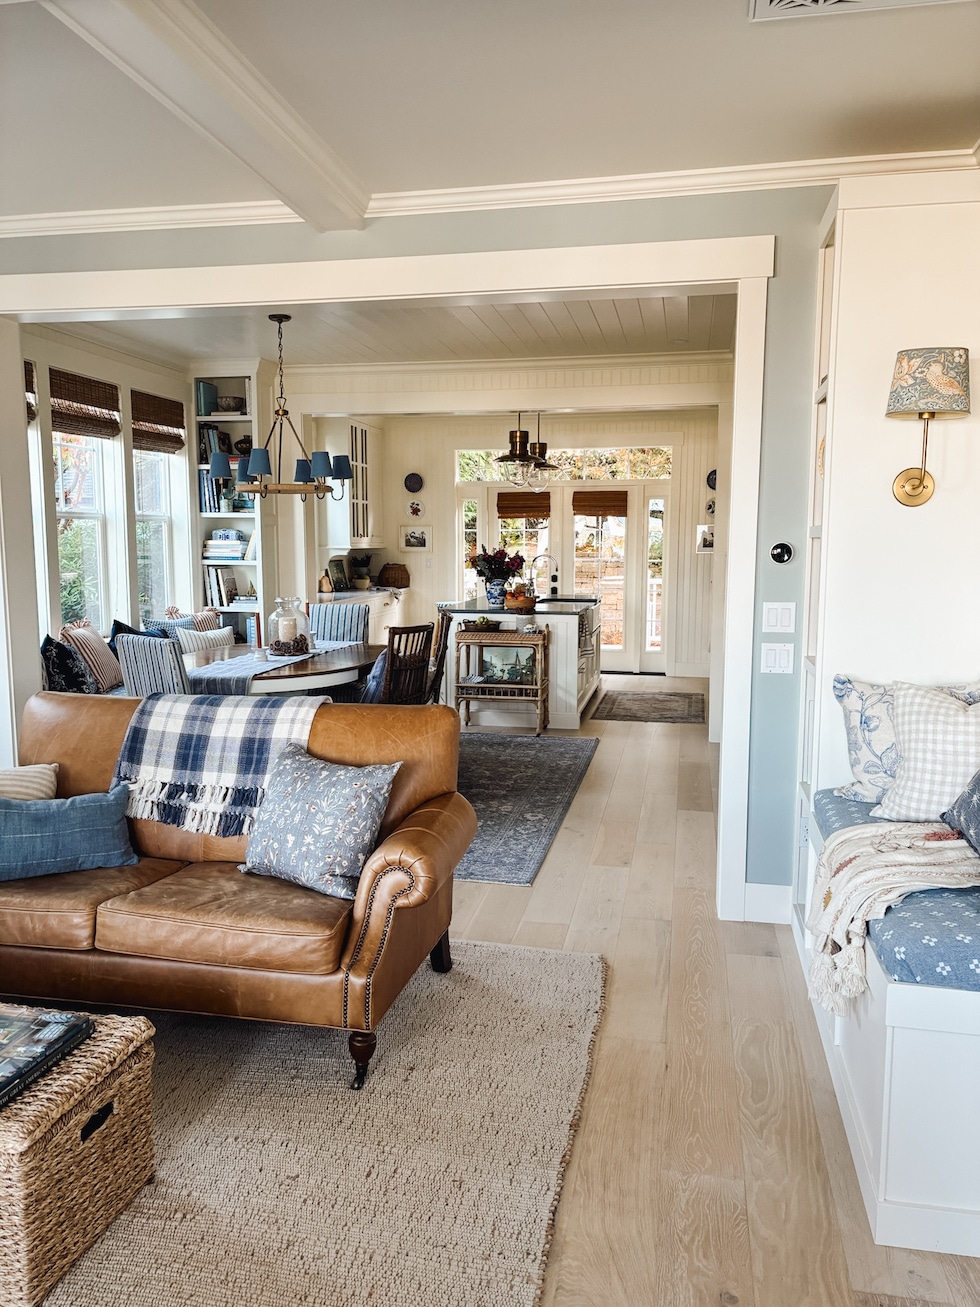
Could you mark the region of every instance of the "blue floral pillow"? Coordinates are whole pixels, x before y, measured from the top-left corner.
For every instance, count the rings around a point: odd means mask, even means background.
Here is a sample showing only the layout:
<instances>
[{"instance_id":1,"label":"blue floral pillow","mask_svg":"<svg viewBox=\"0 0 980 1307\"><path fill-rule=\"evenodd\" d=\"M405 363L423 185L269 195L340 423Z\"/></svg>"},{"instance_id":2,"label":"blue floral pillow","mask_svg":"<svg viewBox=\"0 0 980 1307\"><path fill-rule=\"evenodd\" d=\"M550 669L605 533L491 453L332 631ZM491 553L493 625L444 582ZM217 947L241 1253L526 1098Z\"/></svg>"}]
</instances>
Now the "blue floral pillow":
<instances>
[{"instance_id":1,"label":"blue floral pillow","mask_svg":"<svg viewBox=\"0 0 980 1307\"><path fill-rule=\"evenodd\" d=\"M253 829L249 837L243 871L281 878L336 897L353 900L364 863L374 849L395 774L402 763L355 766L318 760L296 745L288 745L280 752L267 782L265 798L256 812Z\"/></svg>"},{"instance_id":2,"label":"blue floral pillow","mask_svg":"<svg viewBox=\"0 0 980 1307\"><path fill-rule=\"evenodd\" d=\"M975 851L980 853L980 772L976 772L963 792L959 795L950 808L941 814L941 820L955 830L958 830Z\"/></svg>"}]
</instances>

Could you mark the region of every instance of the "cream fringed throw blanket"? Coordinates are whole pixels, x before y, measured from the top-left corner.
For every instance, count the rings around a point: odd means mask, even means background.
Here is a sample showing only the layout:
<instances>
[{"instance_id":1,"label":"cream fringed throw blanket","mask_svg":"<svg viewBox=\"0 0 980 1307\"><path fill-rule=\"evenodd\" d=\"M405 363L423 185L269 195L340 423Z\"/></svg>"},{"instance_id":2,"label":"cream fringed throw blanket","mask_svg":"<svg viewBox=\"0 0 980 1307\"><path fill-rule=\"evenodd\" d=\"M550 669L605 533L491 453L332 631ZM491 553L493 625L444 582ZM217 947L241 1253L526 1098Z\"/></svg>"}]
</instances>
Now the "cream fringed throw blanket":
<instances>
[{"instance_id":1,"label":"cream fringed throw blanket","mask_svg":"<svg viewBox=\"0 0 980 1307\"><path fill-rule=\"evenodd\" d=\"M980 857L962 837L943 823L892 822L846 828L831 835L821 851L807 928L816 936L809 980L810 994L828 1011L845 1016L850 999L866 990L865 947L868 920L883 918L886 909L913 891L935 888L961 888L980 884Z\"/></svg>"}]
</instances>

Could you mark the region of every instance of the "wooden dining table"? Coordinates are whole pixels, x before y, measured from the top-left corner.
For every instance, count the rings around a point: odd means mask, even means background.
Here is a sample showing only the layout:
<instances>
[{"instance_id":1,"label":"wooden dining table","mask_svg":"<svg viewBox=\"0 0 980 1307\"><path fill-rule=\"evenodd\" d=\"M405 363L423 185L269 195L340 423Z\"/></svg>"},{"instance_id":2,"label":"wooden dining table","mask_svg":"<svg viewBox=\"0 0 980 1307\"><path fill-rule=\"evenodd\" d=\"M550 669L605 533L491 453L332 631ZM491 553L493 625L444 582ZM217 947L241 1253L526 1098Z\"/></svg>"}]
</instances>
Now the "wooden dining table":
<instances>
[{"instance_id":1,"label":"wooden dining table","mask_svg":"<svg viewBox=\"0 0 980 1307\"><path fill-rule=\"evenodd\" d=\"M267 669L252 673L248 693L253 695L291 693L299 694L311 689L327 689L331 686L353 682L372 667L387 646L363 643L357 643L316 652L301 660L288 663L270 663ZM183 654L183 660L193 683L193 671L213 663L250 655L254 657L257 651L252 646L236 645L203 650Z\"/></svg>"}]
</instances>

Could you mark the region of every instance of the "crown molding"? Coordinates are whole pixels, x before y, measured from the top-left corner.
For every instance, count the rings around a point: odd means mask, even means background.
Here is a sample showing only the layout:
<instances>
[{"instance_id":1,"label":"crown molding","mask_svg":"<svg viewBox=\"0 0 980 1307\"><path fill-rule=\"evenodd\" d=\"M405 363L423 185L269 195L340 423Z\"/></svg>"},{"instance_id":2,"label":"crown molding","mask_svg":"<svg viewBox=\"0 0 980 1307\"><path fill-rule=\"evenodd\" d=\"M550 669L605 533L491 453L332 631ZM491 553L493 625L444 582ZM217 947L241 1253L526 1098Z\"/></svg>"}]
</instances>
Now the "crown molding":
<instances>
[{"instance_id":1,"label":"crown molding","mask_svg":"<svg viewBox=\"0 0 980 1307\"><path fill-rule=\"evenodd\" d=\"M188 125L242 162L288 206L319 231L361 228L369 195L367 188L275 89L191 0L42 0L42 6Z\"/></svg>"},{"instance_id":2,"label":"crown molding","mask_svg":"<svg viewBox=\"0 0 980 1307\"><path fill-rule=\"evenodd\" d=\"M302 364L284 366L284 375L295 379L326 375L361 376L426 373L431 375L454 376L473 374L493 375L501 370L539 372L543 370L633 367L686 368L719 367L730 370L734 356L730 350L640 354L584 356L573 355L556 357L460 361L456 360L404 363L345 364Z\"/></svg>"},{"instance_id":3,"label":"crown molding","mask_svg":"<svg viewBox=\"0 0 980 1307\"><path fill-rule=\"evenodd\" d=\"M85 234L112 232L288 223L299 223L303 220L280 200L212 204L76 211L0 216L0 238Z\"/></svg>"},{"instance_id":4,"label":"crown molding","mask_svg":"<svg viewBox=\"0 0 980 1307\"><path fill-rule=\"evenodd\" d=\"M879 155L702 169L573 180L438 190L373 194L367 208L367 218L373 218L571 204L598 203L751 190L788 188L821 184L835 184L844 177L902 173L926 173L980 167L980 141L974 148L905 154Z\"/></svg>"},{"instance_id":5,"label":"crown molding","mask_svg":"<svg viewBox=\"0 0 980 1307\"><path fill-rule=\"evenodd\" d=\"M678 172L454 190L378 193L367 206L367 216L375 218L568 204L591 203L838 183L847 177L980 170L980 140L971 149L904 155L888 155ZM305 220L281 199L192 205L140 207L0 216L0 239L21 237L293 223Z\"/></svg>"}]
</instances>

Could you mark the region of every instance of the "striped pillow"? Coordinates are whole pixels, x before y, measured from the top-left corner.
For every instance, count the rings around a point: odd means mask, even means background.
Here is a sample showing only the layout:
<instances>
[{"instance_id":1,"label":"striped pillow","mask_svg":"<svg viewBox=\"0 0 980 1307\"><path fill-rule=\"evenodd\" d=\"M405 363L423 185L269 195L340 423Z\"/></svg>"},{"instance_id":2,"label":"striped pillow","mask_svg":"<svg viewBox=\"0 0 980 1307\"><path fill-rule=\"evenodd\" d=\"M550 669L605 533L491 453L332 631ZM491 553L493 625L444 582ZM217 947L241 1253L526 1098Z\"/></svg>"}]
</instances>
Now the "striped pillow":
<instances>
[{"instance_id":1,"label":"striped pillow","mask_svg":"<svg viewBox=\"0 0 980 1307\"><path fill-rule=\"evenodd\" d=\"M219 610L212 607L206 607L201 611L190 614L182 613L175 605L165 609L165 618L172 620L190 619L193 624L193 629L200 631L219 629L221 623Z\"/></svg>"},{"instance_id":2,"label":"striped pillow","mask_svg":"<svg viewBox=\"0 0 980 1307\"><path fill-rule=\"evenodd\" d=\"M106 642L91 625L87 624L73 624L62 627L59 637L62 641L68 644L82 657L94 676L100 693L107 693L123 684L118 661Z\"/></svg>"},{"instance_id":3,"label":"striped pillow","mask_svg":"<svg viewBox=\"0 0 980 1307\"><path fill-rule=\"evenodd\" d=\"M220 647L229 647L235 645L234 629L230 627L222 627L216 630L201 631L178 628L176 632L182 652L188 653Z\"/></svg>"},{"instance_id":4,"label":"striped pillow","mask_svg":"<svg viewBox=\"0 0 980 1307\"><path fill-rule=\"evenodd\" d=\"M58 772L58 763L53 764L38 764L0 770L0 798L29 801L53 799L56 795Z\"/></svg>"}]
</instances>

